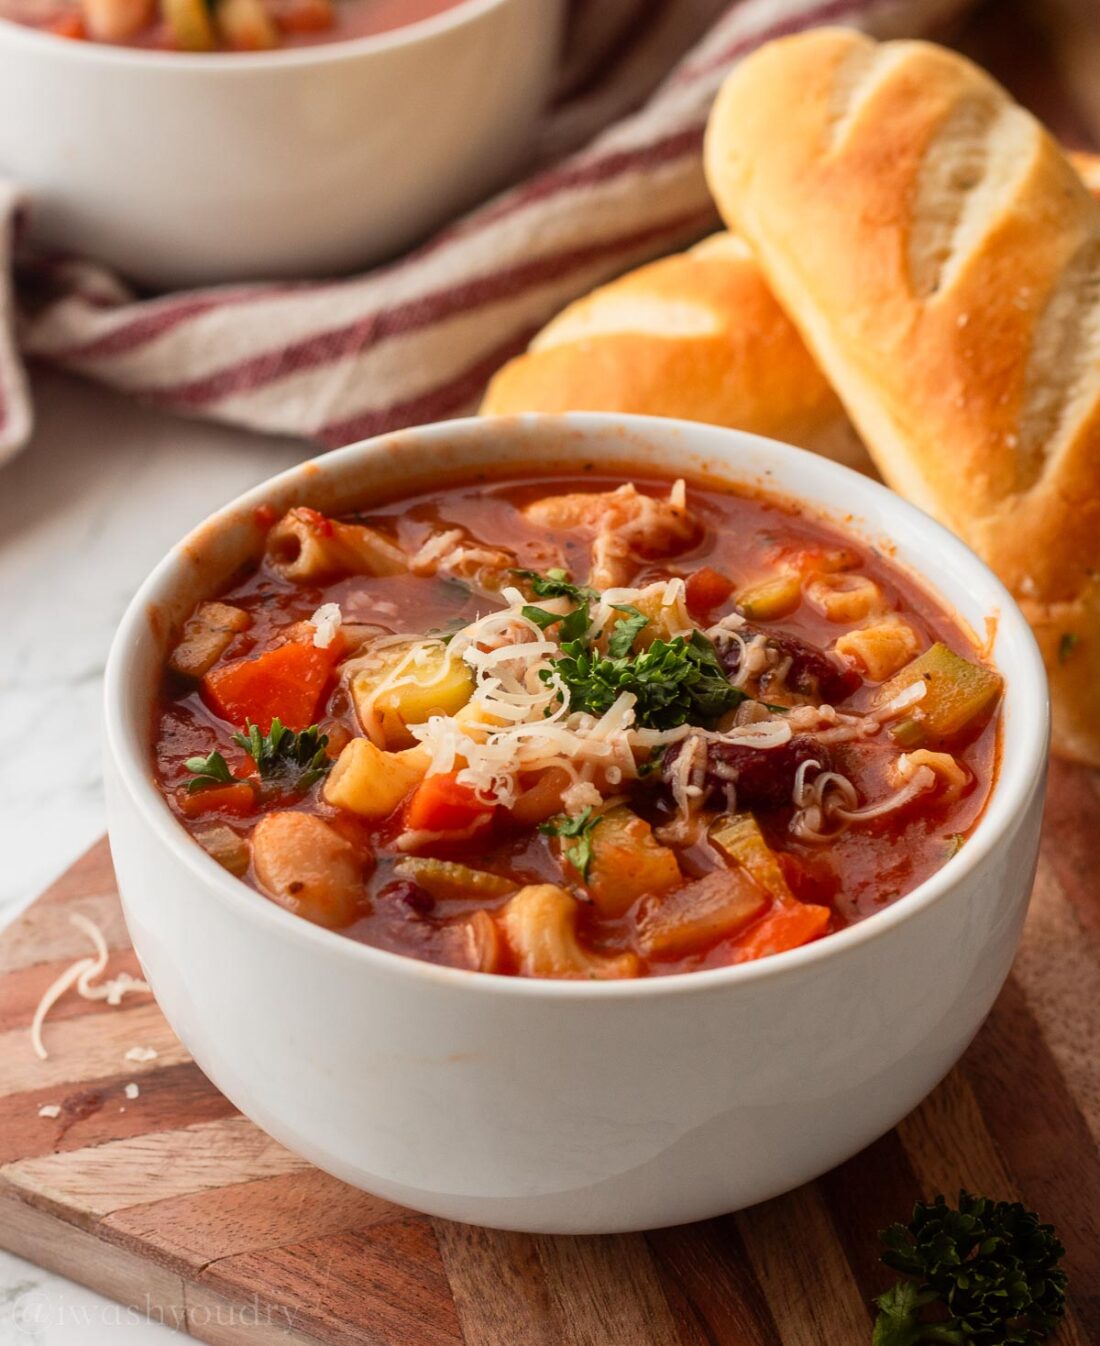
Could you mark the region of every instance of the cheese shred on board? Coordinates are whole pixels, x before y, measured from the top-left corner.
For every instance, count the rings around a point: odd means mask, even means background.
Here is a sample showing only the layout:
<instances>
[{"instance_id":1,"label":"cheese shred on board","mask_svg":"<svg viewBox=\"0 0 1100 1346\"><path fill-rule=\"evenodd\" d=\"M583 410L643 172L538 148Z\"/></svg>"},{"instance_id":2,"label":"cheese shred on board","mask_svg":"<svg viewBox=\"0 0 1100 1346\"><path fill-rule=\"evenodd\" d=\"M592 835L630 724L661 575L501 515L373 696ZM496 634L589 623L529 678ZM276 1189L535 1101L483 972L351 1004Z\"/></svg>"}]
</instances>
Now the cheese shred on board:
<instances>
[{"instance_id":1,"label":"cheese shred on board","mask_svg":"<svg viewBox=\"0 0 1100 1346\"><path fill-rule=\"evenodd\" d=\"M38 1003L31 1022L30 1033L32 1048L39 1059L46 1060L49 1054L43 1041L42 1030L49 1012L74 985L79 996L88 1000L104 1000L110 1006L118 1006L126 994L151 990L147 983L124 972L101 982L96 982L106 968L109 953L105 938L99 926L88 917L80 913L72 913L69 921L88 937L94 949L94 955L80 958L56 978L44 992Z\"/></svg>"}]
</instances>

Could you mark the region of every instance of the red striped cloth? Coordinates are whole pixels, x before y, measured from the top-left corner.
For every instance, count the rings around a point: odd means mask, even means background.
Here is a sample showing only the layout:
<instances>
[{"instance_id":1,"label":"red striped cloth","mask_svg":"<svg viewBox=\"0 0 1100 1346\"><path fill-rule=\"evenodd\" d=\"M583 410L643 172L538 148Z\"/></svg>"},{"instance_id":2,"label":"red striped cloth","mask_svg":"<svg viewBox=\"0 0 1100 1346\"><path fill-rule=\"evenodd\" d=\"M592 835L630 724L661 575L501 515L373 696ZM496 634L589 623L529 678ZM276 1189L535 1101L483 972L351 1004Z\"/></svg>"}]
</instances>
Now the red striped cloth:
<instances>
[{"instance_id":1,"label":"red striped cloth","mask_svg":"<svg viewBox=\"0 0 1100 1346\"><path fill-rule=\"evenodd\" d=\"M333 447L368 435L470 411L490 374L568 301L635 264L693 241L717 223L702 174L700 151L707 110L723 77L735 62L766 39L824 23L844 23L881 36L924 34L956 16L966 0L634 0L579 0L563 70L563 92L542 128L538 146L544 168L452 225L406 257L362 275L323 283L241 285L142 299L90 261L18 258L15 290L0 288L0 459L15 451L30 434L32 417L22 359L31 356L178 412L312 438ZM0 226L11 255L20 198L0 183Z\"/></svg>"}]
</instances>

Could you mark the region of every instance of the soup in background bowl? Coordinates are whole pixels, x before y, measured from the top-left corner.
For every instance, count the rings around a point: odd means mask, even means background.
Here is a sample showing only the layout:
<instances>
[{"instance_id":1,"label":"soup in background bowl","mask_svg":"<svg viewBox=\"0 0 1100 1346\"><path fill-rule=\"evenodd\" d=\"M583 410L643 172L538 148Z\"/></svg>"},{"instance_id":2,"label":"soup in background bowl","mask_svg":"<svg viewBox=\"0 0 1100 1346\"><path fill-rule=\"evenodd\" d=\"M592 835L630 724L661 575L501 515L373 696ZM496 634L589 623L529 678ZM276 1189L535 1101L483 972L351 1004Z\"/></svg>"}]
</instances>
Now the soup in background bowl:
<instances>
[{"instance_id":1,"label":"soup in background bowl","mask_svg":"<svg viewBox=\"0 0 1100 1346\"><path fill-rule=\"evenodd\" d=\"M168 51L256 51L378 35L439 15L464 0L217 0L211 5L205 0L0 0L0 18L61 37Z\"/></svg>"},{"instance_id":2,"label":"soup in background bowl","mask_svg":"<svg viewBox=\"0 0 1100 1346\"><path fill-rule=\"evenodd\" d=\"M950 1069L993 1004L1020 935L1037 852L1049 720L1042 668L1030 631L1001 584L954 537L874 482L783 445L703 425L610 416L500 418L409 431L328 454L254 490L198 528L148 579L122 622L106 678L110 838L130 934L166 1018L226 1096L278 1140L345 1180L393 1200L451 1218L531 1231L596 1232L675 1223L721 1213L788 1190L854 1153L901 1118ZM690 696L655 696L654 733L702 737L708 758L683 776L661 764L628 782L556 780L549 832L515 830L499 803L486 833L441 852L400 849L419 784L386 816L401 823L390 832L325 797L349 743L382 753L440 752L447 722L464 707L437 704L422 740L406 697L388 698L370 657L359 690L326 681L316 715L328 746L293 755L293 769L322 774L270 800L252 750L262 757L273 727L242 703L247 729L222 714L242 686L220 683L221 712L201 685L214 671L251 667L297 643L304 656L294 734L310 729L312 651L332 649L362 588L392 637L452 645L476 678L507 645L467 628L503 611L541 608L526 619L558 650L554 627L583 621L574 589L598 589L586 605L600 659L639 661L649 587L662 591L648 625L696 579L691 631L702 630L724 672L723 687L697 723L694 696L716 692L702 672ZM859 593L913 630L919 649L895 672L835 696L836 728L867 719L903 668L938 648L995 681L997 693L953 743L932 691L913 693L914 681L888 699L905 714L867 730L866 745L846 734L774 804L711 774L709 737L810 718L827 702L794 693L791 641L817 646L841 674L846 667L823 634L873 629L869 613L842 626L818 610L830 595ZM255 829L282 812L329 829L355 853L367 903L332 930L288 908L305 890L235 875L188 832L221 826L252 847ZM501 586L399 568L388 577L344 575L301 583L280 571L315 563L328 544L398 547L423 566L492 565L494 548L521 562ZM658 913L714 873L752 898L759 911L687 949L647 944ZM620 918L599 890L600 831L624 807L641 820L622 829L652 860L681 878L659 894L651 883ZM634 961L628 975L603 976L521 964L565 945L507 908L525 888L554 891L583 958ZM563 524L578 497L672 512L674 548L613 529L600 548L593 520ZM471 963L412 946L422 933L486 920L501 934L505 976L471 971ZM792 902L830 912L808 943L742 957L753 931ZM433 892L442 870L395 876L406 861L442 860L503 879L511 887L486 897ZM183 801L223 787L249 794L251 813L189 817ZM899 781L889 760L944 752L966 777L955 797L926 757ZM799 605L785 615L747 611L789 567ZM234 780L191 789L189 759L220 751ZM395 783L396 771L368 772L348 798ZM922 784L877 820L858 813ZM542 660L560 657L527 640L535 684ZM634 598L605 614L605 598L620 586ZM766 890L773 860L791 895ZM678 840L680 806L700 835ZM398 921L370 926L392 897ZM210 624L201 604L237 609ZM876 852L879 828L906 828ZM386 746L362 730L377 714ZM683 518L704 525L701 535L679 536ZM821 559L836 550L853 553L831 570ZM600 815L589 841L587 879L583 824Z\"/></svg>"}]
</instances>

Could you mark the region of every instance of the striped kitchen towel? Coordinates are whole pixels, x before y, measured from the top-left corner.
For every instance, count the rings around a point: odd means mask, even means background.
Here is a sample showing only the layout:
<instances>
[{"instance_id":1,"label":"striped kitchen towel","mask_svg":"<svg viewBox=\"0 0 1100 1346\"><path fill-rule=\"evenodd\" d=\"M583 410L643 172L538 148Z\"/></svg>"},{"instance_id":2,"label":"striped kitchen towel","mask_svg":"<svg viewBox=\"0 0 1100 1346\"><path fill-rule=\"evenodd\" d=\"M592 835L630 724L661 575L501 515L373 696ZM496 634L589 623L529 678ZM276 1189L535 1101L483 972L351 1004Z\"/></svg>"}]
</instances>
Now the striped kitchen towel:
<instances>
[{"instance_id":1,"label":"striped kitchen towel","mask_svg":"<svg viewBox=\"0 0 1100 1346\"><path fill-rule=\"evenodd\" d=\"M32 417L22 360L29 357L78 373L176 412L314 439L327 446L471 410L489 376L565 303L629 267L693 241L718 223L701 172L701 146L706 116L721 79L738 59L768 39L824 23L844 23L883 37L927 33L956 16L966 0L646 0L576 0L558 98L542 126L534 174L453 224L407 256L363 274L322 283L241 285L142 298L92 261L24 256L15 239L21 208L34 209L0 183L0 230L15 268L5 267L0 299L0 459L14 452L29 436Z\"/></svg>"}]
</instances>

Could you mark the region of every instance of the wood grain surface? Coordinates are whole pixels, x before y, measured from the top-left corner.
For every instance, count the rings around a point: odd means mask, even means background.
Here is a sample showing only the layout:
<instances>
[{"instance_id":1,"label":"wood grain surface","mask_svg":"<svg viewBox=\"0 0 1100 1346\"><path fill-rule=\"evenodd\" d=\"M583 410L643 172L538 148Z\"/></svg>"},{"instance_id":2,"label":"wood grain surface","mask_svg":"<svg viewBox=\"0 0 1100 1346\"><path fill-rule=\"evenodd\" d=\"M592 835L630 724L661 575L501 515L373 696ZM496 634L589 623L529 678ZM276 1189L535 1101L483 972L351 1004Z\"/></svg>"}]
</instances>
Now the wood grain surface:
<instances>
[{"instance_id":1,"label":"wood grain surface","mask_svg":"<svg viewBox=\"0 0 1100 1346\"><path fill-rule=\"evenodd\" d=\"M108 934L114 967L137 971L119 911L106 843L99 844L0 938L0 1244L220 1346L376 1343L380 1346L860 1346L870 1341L870 1299L893 1279L878 1263L877 1229L907 1214L913 1200L966 1187L1000 1197L1020 1197L1057 1225L1066 1245L1072 1304L1058 1346L1100 1342L1100 779L1095 773L1054 765L1043 852L1025 937L1014 971L990 1017L958 1068L899 1128L820 1180L758 1207L701 1224L614 1237L561 1238L497 1232L430 1219L344 1185L283 1149L234 1111L190 1061L147 995L113 1008L67 995L46 1024L49 1061L34 1058L27 1030L36 1000L61 968L85 951L69 913L92 914ZM159 1055L145 1064L124 1060L131 1046L154 1047ZM37 1115L50 1102L62 1109L56 1120Z\"/></svg>"}]
</instances>

